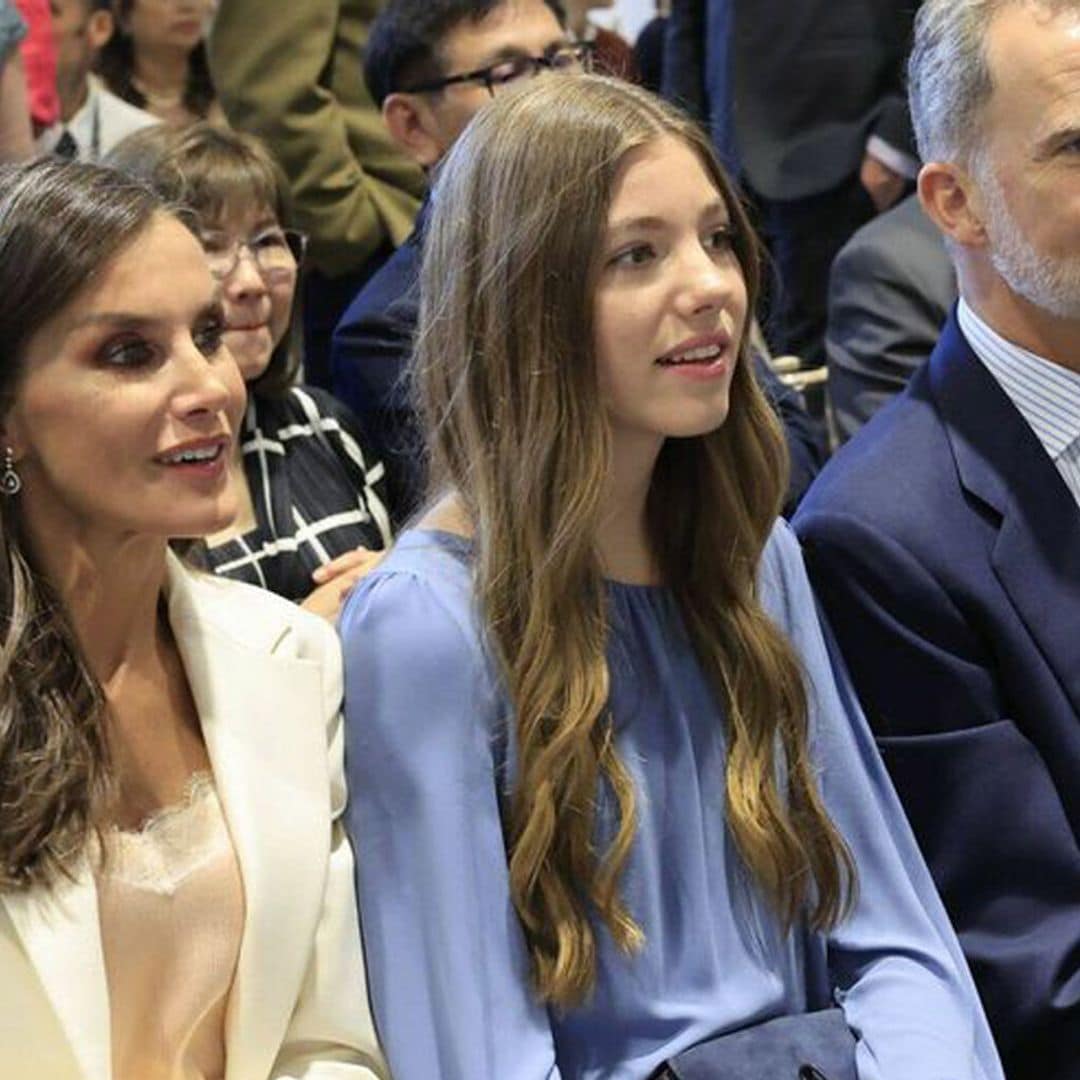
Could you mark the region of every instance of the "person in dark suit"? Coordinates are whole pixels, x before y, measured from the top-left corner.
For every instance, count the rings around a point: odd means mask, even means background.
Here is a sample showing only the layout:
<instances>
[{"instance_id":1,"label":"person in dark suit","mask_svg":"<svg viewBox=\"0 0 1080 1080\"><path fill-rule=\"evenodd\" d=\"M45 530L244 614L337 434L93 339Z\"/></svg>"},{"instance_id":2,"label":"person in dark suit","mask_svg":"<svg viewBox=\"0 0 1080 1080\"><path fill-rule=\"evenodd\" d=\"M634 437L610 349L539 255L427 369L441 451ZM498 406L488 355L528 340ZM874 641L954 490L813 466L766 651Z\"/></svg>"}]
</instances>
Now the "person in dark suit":
<instances>
[{"instance_id":1,"label":"person in dark suit","mask_svg":"<svg viewBox=\"0 0 1080 1080\"><path fill-rule=\"evenodd\" d=\"M667 30L667 21L670 11L670 0L657 0L656 13L639 32L633 46L635 60L639 73L640 84L650 91L658 94L662 93L663 75L663 63Z\"/></svg>"},{"instance_id":2,"label":"person in dark suit","mask_svg":"<svg viewBox=\"0 0 1080 1080\"><path fill-rule=\"evenodd\" d=\"M419 312L419 274L424 230L430 205L423 203L414 231L351 303L334 332L331 354L334 395L359 417L367 444L377 448L386 469L389 503L395 525L401 525L419 504L426 485L426 466L422 439L412 400L408 369Z\"/></svg>"},{"instance_id":3,"label":"person in dark suit","mask_svg":"<svg viewBox=\"0 0 1080 1080\"><path fill-rule=\"evenodd\" d=\"M838 253L830 273L826 341L828 390L839 441L848 441L880 408L903 390L913 373L931 355L956 294L955 273L939 230L924 212L915 194L860 228Z\"/></svg>"},{"instance_id":4,"label":"person in dark suit","mask_svg":"<svg viewBox=\"0 0 1080 1080\"><path fill-rule=\"evenodd\" d=\"M903 393L837 454L810 491L796 519L811 575L975 975L1010 1080L1076 1080L1080 1066L1080 358L1080 206L1076 198L1076 133L1080 128L1080 6L1031 0L926 0L917 21L910 73L912 109L924 164L919 180L921 203L948 240L961 296L932 355Z\"/></svg>"},{"instance_id":5,"label":"person in dark suit","mask_svg":"<svg viewBox=\"0 0 1080 1080\"><path fill-rule=\"evenodd\" d=\"M441 159L474 114L500 90L549 66L578 70L586 50L567 42L558 6L542 0L391 0L373 24L364 59L365 81L394 143L427 172ZM424 483L424 466L406 379L419 302L417 284L427 206L425 200L412 234L348 304L334 333L331 350L332 391L358 415L369 444L381 448L396 523L405 520L419 499Z\"/></svg>"},{"instance_id":6,"label":"person in dark suit","mask_svg":"<svg viewBox=\"0 0 1080 1080\"><path fill-rule=\"evenodd\" d=\"M917 169L902 82L915 0L722 0L674 0L669 22L663 93L689 108L708 124L716 147L733 173L742 177L775 262L779 288L766 329L775 351L799 355L809 364L824 364L826 284L831 261L847 238L876 213L897 202Z\"/></svg>"}]
</instances>

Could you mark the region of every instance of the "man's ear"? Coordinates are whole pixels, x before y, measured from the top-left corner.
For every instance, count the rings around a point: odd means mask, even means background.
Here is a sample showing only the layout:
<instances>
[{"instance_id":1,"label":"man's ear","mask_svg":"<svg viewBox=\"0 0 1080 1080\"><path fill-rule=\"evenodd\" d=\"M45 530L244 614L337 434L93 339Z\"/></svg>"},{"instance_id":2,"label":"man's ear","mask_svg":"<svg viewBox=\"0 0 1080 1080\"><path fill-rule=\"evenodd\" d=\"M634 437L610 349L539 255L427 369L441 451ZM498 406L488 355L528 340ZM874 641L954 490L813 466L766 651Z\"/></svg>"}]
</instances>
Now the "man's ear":
<instances>
[{"instance_id":1,"label":"man's ear","mask_svg":"<svg viewBox=\"0 0 1080 1080\"><path fill-rule=\"evenodd\" d=\"M918 176L918 193L923 209L944 235L960 245L971 248L985 246L987 238L984 222L983 201L976 185L969 173L953 162L930 162L923 166Z\"/></svg>"},{"instance_id":2,"label":"man's ear","mask_svg":"<svg viewBox=\"0 0 1080 1080\"><path fill-rule=\"evenodd\" d=\"M412 159L425 168L433 167L442 156L445 150L441 140L430 108L421 95L401 92L393 92L385 98L382 107L382 116L392 138Z\"/></svg>"},{"instance_id":3,"label":"man's ear","mask_svg":"<svg viewBox=\"0 0 1080 1080\"><path fill-rule=\"evenodd\" d=\"M111 10L98 9L91 14L86 24L85 33L87 42L94 51L98 51L106 45L113 35L116 25Z\"/></svg>"}]
</instances>

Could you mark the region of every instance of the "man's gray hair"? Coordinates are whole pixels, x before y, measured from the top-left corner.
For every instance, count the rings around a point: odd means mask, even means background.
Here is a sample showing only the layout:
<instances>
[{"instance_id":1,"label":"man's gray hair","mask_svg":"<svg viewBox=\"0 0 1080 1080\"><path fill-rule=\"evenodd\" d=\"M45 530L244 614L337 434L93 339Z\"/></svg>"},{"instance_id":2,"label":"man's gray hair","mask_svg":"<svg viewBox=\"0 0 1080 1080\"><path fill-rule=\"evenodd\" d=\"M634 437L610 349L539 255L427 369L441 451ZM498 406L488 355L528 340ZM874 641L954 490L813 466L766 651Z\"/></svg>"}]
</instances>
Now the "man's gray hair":
<instances>
[{"instance_id":1,"label":"man's gray hair","mask_svg":"<svg viewBox=\"0 0 1080 1080\"><path fill-rule=\"evenodd\" d=\"M977 151L981 111L994 88L985 50L986 34L994 17L1004 8L1024 4L1055 13L1065 10L1080 12L1080 0L925 0L916 17L913 47L908 66L909 101L920 157L924 161L946 160L969 164Z\"/></svg>"}]
</instances>

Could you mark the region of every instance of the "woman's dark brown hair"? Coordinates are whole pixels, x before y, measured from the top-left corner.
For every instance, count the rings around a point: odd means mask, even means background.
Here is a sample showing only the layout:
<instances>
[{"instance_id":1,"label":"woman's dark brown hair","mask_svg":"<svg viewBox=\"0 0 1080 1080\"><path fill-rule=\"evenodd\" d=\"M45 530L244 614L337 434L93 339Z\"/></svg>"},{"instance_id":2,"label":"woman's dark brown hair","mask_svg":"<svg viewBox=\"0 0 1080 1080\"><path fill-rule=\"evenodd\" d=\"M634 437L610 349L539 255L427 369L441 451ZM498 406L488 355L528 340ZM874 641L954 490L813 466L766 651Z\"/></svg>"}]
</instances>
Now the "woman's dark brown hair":
<instances>
[{"instance_id":1,"label":"woman's dark brown hair","mask_svg":"<svg viewBox=\"0 0 1080 1080\"><path fill-rule=\"evenodd\" d=\"M60 601L35 567L33 552L26 549L20 526L20 496L0 496L0 890L48 884L70 867L86 845L110 791L110 775L102 689L88 669ZM0 168L0 417L5 417L17 394L29 342L165 209L150 189L101 166L43 159L25 165Z\"/></svg>"}]
</instances>

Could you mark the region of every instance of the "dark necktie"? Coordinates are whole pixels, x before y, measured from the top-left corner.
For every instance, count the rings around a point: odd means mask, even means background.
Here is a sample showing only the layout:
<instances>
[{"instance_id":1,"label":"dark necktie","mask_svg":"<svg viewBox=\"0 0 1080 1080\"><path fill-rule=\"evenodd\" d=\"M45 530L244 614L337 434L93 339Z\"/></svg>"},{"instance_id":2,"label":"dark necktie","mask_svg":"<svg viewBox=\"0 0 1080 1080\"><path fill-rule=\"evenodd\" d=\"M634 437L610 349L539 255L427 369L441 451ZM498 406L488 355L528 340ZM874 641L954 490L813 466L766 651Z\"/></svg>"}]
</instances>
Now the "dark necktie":
<instances>
[{"instance_id":1,"label":"dark necktie","mask_svg":"<svg viewBox=\"0 0 1080 1080\"><path fill-rule=\"evenodd\" d=\"M56 144L53 150L53 154L65 160L74 160L78 155L78 145L75 139L69 130L65 129Z\"/></svg>"}]
</instances>

